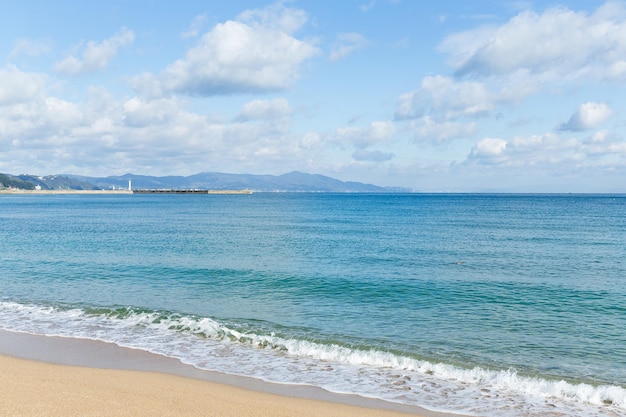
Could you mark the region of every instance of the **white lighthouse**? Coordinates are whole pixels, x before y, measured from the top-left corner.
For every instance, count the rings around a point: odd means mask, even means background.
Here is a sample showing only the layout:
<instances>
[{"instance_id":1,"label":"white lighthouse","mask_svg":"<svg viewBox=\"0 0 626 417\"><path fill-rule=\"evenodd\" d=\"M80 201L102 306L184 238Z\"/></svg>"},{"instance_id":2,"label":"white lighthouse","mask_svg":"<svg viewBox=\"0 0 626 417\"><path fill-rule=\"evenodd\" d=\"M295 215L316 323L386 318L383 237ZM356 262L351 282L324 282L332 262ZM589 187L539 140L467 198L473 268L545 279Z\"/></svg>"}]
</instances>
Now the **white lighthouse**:
<instances>
[{"instance_id":1,"label":"white lighthouse","mask_svg":"<svg viewBox=\"0 0 626 417\"><path fill-rule=\"evenodd\" d=\"M132 191L132 184L130 179L128 182L128 191Z\"/></svg>"}]
</instances>

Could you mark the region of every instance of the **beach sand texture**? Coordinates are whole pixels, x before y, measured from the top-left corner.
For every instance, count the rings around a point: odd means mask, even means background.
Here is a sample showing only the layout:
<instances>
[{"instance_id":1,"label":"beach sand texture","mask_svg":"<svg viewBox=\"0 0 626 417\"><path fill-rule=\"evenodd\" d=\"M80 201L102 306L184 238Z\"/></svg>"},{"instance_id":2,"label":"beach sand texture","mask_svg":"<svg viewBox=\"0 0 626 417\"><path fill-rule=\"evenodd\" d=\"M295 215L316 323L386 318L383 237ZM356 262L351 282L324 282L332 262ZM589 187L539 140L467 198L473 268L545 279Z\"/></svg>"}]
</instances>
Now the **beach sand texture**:
<instances>
[{"instance_id":1,"label":"beach sand texture","mask_svg":"<svg viewBox=\"0 0 626 417\"><path fill-rule=\"evenodd\" d=\"M101 369L62 365L20 359L8 356L0 356L0 416L65 416L251 416L292 416L397 417L409 415L392 411L372 409L308 399L279 396L216 383L160 373L111 369Z\"/></svg>"}]
</instances>

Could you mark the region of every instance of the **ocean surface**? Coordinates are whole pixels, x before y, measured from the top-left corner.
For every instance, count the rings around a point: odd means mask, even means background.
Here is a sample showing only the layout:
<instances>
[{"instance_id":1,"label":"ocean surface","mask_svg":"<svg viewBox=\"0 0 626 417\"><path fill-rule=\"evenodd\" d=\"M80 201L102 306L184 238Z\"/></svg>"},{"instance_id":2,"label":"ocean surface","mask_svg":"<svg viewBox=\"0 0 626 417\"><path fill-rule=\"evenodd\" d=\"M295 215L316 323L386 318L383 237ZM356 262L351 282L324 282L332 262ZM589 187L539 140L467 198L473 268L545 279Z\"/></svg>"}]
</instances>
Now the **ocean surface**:
<instances>
[{"instance_id":1,"label":"ocean surface","mask_svg":"<svg viewBox=\"0 0 626 417\"><path fill-rule=\"evenodd\" d=\"M288 384L310 384L337 393L351 393L443 411L484 416L626 416L626 195L481 195L256 193L247 195L0 195L0 328L6 330L105 341L173 357L194 367Z\"/></svg>"}]
</instances>

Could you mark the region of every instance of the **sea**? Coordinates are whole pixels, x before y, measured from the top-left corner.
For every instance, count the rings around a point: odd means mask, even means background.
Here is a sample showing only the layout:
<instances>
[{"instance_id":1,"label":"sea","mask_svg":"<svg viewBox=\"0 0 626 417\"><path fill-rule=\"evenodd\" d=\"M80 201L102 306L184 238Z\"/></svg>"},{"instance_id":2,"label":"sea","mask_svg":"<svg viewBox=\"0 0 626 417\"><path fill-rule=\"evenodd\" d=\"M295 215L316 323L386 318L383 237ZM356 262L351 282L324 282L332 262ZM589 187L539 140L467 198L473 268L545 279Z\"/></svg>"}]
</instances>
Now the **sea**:
<instances>
[{"instance_id":1,"label":"sea","mask_svg":"<svg viewBox=\"0 0 626 417\"><path fill-rule=\"evenodd\" d=\"M249 195L0 195L0 330L103 341L177 359L196 368L284 384L303 385L468 416L626 416L626 195L256 193Z\"/></svg>"}]
</instances>

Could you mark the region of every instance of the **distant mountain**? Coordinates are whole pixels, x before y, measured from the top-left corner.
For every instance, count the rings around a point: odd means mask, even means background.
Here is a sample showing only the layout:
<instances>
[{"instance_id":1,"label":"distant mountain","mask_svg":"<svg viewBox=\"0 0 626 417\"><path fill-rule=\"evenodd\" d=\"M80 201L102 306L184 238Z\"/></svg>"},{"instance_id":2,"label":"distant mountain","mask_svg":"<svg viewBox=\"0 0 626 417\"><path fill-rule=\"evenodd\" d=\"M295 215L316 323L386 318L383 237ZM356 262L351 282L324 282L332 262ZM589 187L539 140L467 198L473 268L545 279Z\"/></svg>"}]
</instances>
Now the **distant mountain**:
<instances>
[{"instance_id":1,"label":"distant mountain","mask_svg":"<svg viewBox=\"0 0 626 417\"><path fill-rule=\"evenodd\" d=\"M317 174L309 174L296 171L277 176L271 175L233 174L210 172L206 172L188 176L165 176L161 177L127 174L120 176L99 177L69 176L74 179L91 184L101 189L122 188L127 188L130 179L133 189L197 189L230 190L248 189L259 192L387 192L400 190L381 187L375 185L356 182L345 182L329 177Z\"/></svg>"},{"instance_id":2,"label":"distant mountain","mask_svg":"<svg viewBox=\"0 0 626 417\"><path fill-rule=\"evenodd\" d=\"M22 189L31 190L35 189L35 185L29 182L27 182L15 176L7 174L0 174L0 189L7 188L15 188Z\"/></svg>"},{"instance_id":3,"label":"distant mountain","mask_svg":"<svg viewBox=\"0 0 626 417\"><path fill-rule=\"evenodd\" d=\"M42 190L85 190L97 189L99 188L90 183L74 179L68 176L56 175L43 176L27 175L20 175L16 176L8 174L0 174L0 189L5 188L13 188L29 190L41 189Z\"/></svg>"},{"instance_id":4,"label":"distant mountain","mask_svg":"<svg viewBox=\"0 0 626 417\"><path fill-rule=\"evenodd\" d=\"M236 190L247 189L259 192L354 192L358 193L405 192L409 190L397 188L388 188L357 182L345 182L329 177L317 174L309 174L296 171L281 175L268 175L234 174L211 172L206 172L188 176L150 176L127 174L120 176L98 177L92 177L73 175L53 175L45 176L0 174L0 189L7 188L54 190L60 190L127 189L130 180L134 189L199 189L222 190Z\"/></svg>"}]
</instances>

